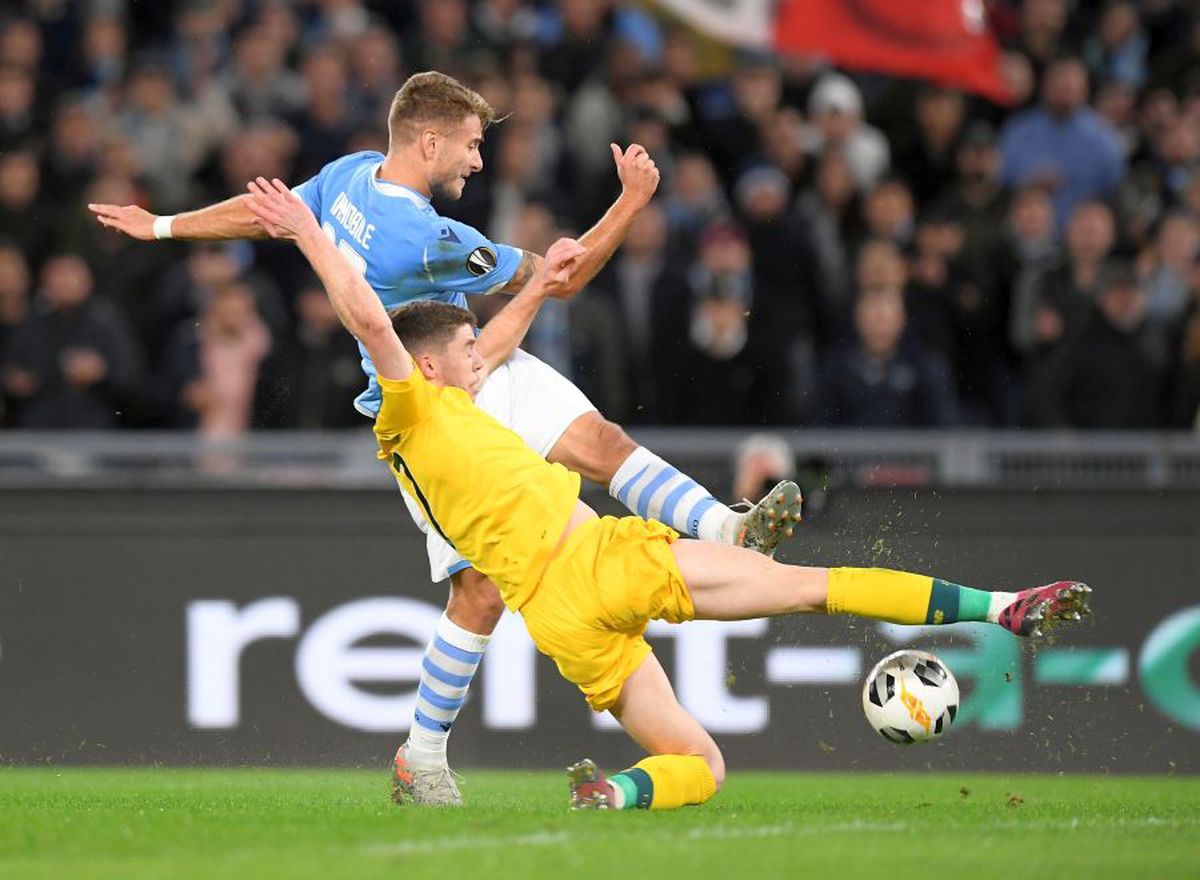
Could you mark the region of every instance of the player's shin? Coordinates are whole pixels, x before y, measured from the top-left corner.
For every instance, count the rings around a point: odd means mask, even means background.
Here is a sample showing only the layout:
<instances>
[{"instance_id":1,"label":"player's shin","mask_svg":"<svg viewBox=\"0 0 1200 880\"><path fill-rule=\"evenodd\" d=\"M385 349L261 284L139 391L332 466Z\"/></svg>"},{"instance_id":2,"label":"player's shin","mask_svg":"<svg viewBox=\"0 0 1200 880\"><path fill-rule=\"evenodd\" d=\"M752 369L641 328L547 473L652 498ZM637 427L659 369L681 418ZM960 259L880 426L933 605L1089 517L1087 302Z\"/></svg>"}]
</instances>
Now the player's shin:
<instances>
[{"instance_id":1,"label":"player's shin","mask_svg":"<svg viewBox=\"0 0 1200 880\"><path fill-rule=\"evenodd\" d=\"M829 569L826 609L829 613L848 613L903 624L946 624L968 621L997 621L1000 611L1014 600L1016 593L985 591L956 584L928 576L886 569L841 567Z\"/></svg>"},{"instance_id":2,"label":"player's shin","mask_svg":"<svg viewBox=\"0 0 1200 880\"><path fill-rule=\"evenodd\" d=\"M447 741L453 725L465 701L468 690L491 636L474 633L460 627L443 614L438 623L434 638L427 647L423 660L416 707L408 741L408 761L415 766L445 766Z\"/></svg>"},{"instance_id":3,"label":"player's shin","mask_svg":"<svg viewBox=\"0 0 1200 880\"><path fill-rule=\"evenodd\" d=\"M649 450L639 446L622 463L609 484L609 493L632 512L646 519L654 519L670 526L682 534L721 543L733 543L739 518L736 513L716 499L707 489Z\"/></svg>"}]
</instances>

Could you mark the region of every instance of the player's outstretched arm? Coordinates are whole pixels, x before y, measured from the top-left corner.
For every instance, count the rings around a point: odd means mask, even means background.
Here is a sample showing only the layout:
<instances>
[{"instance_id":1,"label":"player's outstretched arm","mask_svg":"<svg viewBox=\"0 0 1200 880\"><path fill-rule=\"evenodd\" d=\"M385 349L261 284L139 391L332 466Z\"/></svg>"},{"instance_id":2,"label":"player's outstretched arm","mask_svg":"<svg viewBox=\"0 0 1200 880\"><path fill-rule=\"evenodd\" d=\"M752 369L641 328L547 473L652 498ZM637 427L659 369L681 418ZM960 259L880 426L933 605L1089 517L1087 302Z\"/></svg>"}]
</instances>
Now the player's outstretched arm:
<instances>
[{"instance_id":1,"label":"player's outstretched arm","mask_svg":"<svg viewBox=\"0 0 1200 880\"><path fill-rule=\"evenodd\" d=\"M551 246L536 272L515 298L510 302L485 325L477 340L476 348L485 361L485 369L488 374L507 360L523 339L540 307L547 297L558 297L571 284L579 262L586 256L587 248L573 239L561 238Z\"/></svg>"},{"instance_id":2,"label":"player's outstretched arm","mask_svg":"<svg viewBox=\"0 0 1200 880\"><path fill-rule=\"evenodd\" d=\"M270 181L260 177L248 184L249 194L246 204L266 233L274 238L294 241L318 275L342 323L363 344L381 376L396 380L405 380L414 368L412 360L393 328L383 304L361 275L338 250L331 239L323 232L311 210L278 179Z\"/></svg>"},{"instance_id":3,"label":"player's outstretched arm","mask_svg":"<svg viewBox=\"0 0 1200 880\"><path fill-rule=\"evenodd\" d=\"M154 240L160 238L170 238L186 240L216 240L261 239L269 236L247 204L248 196L238 196L201 209L167 217L161 217L134 205L89 204L88 208L102 225L140 240Z\"/></svg>"},{"instance_id":4,"label":"player's outstretched arm","mask_svg":"<svg viewBox=\"0 0 1200 880\"><path fill-rule=\"evenodd\" d=\"M622 184L622 193L600 220L578 240L588 250L578 260L572 273L571 281L556 294L556 298L569 298L584 288L600 271L623 241L634 218L654 196L660 179L660 173L645 148L638 144L631 144L623 153L617 144L610 144L619 178ZM527 252L513 277L501 291L511 293L519 292L541 267L543 258Z\"/></svg>"}]
</instances>

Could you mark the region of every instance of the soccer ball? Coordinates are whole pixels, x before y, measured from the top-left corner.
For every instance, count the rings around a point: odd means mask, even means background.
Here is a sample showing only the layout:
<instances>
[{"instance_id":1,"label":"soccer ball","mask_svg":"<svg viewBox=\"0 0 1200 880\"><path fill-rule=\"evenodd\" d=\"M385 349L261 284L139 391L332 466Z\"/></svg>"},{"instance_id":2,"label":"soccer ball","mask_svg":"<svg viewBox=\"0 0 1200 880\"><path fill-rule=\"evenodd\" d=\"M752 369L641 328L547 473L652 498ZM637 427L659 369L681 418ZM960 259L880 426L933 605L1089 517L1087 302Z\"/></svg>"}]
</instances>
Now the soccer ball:
<instances>
[{"instance_id":1,"label":"soccer ball","mask_svg":"<svg viewBox=\"0 0 1200 880\"><path fill-rule=\"evenodd\" d=\"M866 678L863 689L862 701L866 718L874 729L891 742L902 744L925 742L938 738L950 727L957 713L959 704L959 688L954 676L945 664L929 652L907 649L890 654L877 663Z\"/></svg>"}]
</instances>

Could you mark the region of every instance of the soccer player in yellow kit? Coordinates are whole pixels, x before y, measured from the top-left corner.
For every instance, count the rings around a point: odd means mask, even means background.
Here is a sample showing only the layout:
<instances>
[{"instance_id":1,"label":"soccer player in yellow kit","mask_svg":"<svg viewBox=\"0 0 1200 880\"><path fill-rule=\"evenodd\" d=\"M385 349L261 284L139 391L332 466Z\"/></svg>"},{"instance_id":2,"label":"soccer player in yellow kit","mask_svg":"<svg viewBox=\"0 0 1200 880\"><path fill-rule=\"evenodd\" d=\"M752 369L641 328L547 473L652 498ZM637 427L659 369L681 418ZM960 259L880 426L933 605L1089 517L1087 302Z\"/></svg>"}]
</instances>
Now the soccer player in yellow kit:
<instances>
[{"instance_id":1,"label":"soccer player in yellow kit","mask_svg":"<svg viewBox=\"0 0 1200 880\"><path fill-rule=\"evenodd\" d=\"M800 567L782 564L743 548L682 538L666 525L636 517L600 517L579 499L580 477L560 464L548 462L472 403L489 370L504 361L519 342L541 301L569 281L572 265L585 249L570 238L555 242L535 276L509 305L524 321L505 322L507 337L477 342L472 313L445 303L423 302L406 305L389 316L372 290L320 229L312 213L282 182L260 179L250 184L252 210L272 236L294 240L319 275L341 320L369 352L377 368L384 399L374 426L381 452L397 479L422 506L431 526L497 585L507 607L521 614L537 647L555 661L562 675L581 689L593 711L610 711L651 757L607 779L588 759L569 768L572 808L671 808L708 801L722 784L726 769L717 743L680 704L643 634L649 620L742 619L794 613L851 613L910 625L987 619L1019 635L1037 635L1048 623L1079 618L1087 609L1088 587L1068 580L1016 593L987 592L920 575L882 569Z\"/></svg>"}]
</instances>

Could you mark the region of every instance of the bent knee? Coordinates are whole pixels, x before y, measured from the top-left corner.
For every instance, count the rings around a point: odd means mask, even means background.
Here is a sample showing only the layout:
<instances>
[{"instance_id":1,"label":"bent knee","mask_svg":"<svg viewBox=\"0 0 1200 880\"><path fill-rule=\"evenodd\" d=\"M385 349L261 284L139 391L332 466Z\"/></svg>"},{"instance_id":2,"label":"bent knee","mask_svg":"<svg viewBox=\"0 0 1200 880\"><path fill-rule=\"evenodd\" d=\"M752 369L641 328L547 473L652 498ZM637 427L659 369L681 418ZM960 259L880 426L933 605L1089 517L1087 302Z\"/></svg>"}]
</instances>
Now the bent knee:
<instances>
[{"instance_id":1,"label":"bent knee","mask_svg":"<svg viewBox=\"0 0 1200 880\"><path fill-rule=\"evenodd\" d=\"M497 588L487 577L470 568L451 575L450 596L446 612L453 622L467 630L486 635L492 632L505 610L505 606Z\"/></svg>"},{"instance_id":2,"label":"bent knee","mask_svg":"<svg viewBox=\"0 0 1200 880\"><path fill-rule=\"evenodd\" d=\"M604 418L598 411L592 411L581 416L572 423L548 456L549 460L558 462L579 473L591 481L601 485L609 484L620 466L637 447L621 426Z\"/></svg>"}]
</instances>

